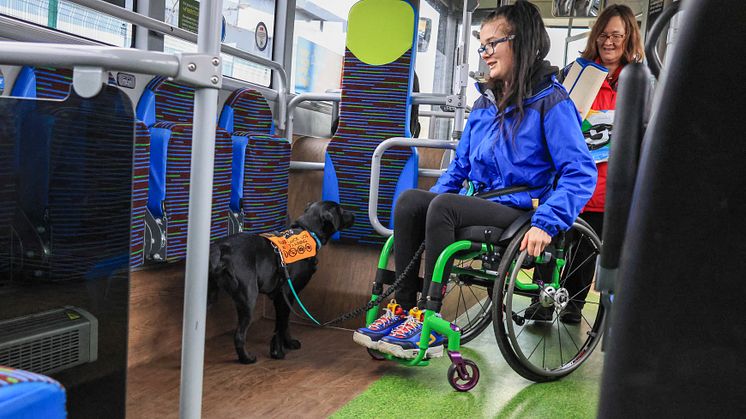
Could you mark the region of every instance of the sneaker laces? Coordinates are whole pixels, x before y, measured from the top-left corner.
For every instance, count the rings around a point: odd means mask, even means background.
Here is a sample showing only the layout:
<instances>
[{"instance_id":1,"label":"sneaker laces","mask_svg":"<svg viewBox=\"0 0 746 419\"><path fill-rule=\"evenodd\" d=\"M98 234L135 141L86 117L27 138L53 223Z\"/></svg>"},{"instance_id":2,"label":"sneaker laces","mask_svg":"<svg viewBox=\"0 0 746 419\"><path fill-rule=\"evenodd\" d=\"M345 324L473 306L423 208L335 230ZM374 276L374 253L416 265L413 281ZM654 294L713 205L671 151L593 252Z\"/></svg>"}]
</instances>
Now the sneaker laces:
<instances>
[{"instance_id":1,"label":"sneaker laces","mask_svg":"<svg viewBox=\"0 0 746 419\"><path fill-rule=\"evenodd\" d=\"M404 315L404 310L393 300L384 310L384 314L373 322L369 327L369 329L376 330L379 328L384 328L391 324L391 323Z\"/></svg>"},{"instance_id":2,"label":"sneaker laces","mask_svg":"<svg viewBox=\"0 0 746 419\"><path fill-rule=\"evenodd\" d=\"M388 308L384 309L383 315L375 320L369 327L371 329L380 328L384 328L402 316L404 311L400 307L395 310L396 312L389 310Z\"/></svg>"},{"instance_id":3,"label":"sneaker laces","mask_svg":"<svg viewBox=\"0 0 746 419\"><path fill-rule=\"evenodd\" d=\"M421 329L422 325L422 318L424 313L415 307L410 310L406 321L392 330L389 336L393 336L397 338L405 338L411 334L414 331Z\"/></svg>"}]
</instances>

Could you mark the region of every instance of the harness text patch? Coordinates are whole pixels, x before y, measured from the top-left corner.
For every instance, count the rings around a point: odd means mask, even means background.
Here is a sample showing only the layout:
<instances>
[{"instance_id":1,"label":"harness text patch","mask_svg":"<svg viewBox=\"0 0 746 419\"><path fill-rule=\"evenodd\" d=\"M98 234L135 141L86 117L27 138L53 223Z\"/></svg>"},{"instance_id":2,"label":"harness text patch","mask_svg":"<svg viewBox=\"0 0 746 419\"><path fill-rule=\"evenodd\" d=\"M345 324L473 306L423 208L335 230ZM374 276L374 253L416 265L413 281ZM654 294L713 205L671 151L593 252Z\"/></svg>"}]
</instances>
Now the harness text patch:
<instances>
[{"instance_id":1,"label":"harness text patch","mask_svg":"<svg viewBox=\"0 0 746 419\"><path fill-rule=\"evenodd\" d=\"M291 229L276 233L264 233L259 235L271 241L275 247L279 250L283 263L288 264L316 256L317 250L317 242L308 231L304 230L297 232Z\"/></svg>"}]
</instances>

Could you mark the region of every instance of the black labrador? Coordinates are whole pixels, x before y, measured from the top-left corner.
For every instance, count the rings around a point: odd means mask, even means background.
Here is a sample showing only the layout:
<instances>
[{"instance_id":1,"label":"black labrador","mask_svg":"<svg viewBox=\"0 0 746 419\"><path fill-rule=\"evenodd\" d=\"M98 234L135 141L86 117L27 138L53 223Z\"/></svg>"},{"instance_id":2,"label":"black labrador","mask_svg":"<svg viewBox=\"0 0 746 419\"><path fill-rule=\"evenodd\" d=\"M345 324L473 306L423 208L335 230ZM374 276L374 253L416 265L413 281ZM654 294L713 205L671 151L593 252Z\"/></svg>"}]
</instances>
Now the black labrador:
<instances>
[{"instance_id":1,"label":"black labrador","mask_svg":"<svg viewBox=\"0 0 746 419\"><path fill-rule=\"evenodd\" d=\"M282 293L292 302L294 298L290 292L278 254L270 241L266 238L259 235L239 233L216 241L210 248L209 280L208 297L210 302L214 301L220 288L224 290L234 299L238 316L238 325L234 335L234 344L240 363L248 364L256 362L256 356L245 349L245 337L259 293L267 294L274 303L276 318L274 334L270 344L270 354L272 358L281 359L285 356L284 349L300 349L301 343L290 336L288 328L290 310ZM351 227L355 221L352 213L343 209L338 203L331 201L320 201L308 205L303 214L290 225L290 229L301 229L314 234L319 244L325 244L337 231ZM296 292L300 292L307 284L316 270L317 259L315 256L288 264L287 268Z\"/></svg>"}]
</instances>

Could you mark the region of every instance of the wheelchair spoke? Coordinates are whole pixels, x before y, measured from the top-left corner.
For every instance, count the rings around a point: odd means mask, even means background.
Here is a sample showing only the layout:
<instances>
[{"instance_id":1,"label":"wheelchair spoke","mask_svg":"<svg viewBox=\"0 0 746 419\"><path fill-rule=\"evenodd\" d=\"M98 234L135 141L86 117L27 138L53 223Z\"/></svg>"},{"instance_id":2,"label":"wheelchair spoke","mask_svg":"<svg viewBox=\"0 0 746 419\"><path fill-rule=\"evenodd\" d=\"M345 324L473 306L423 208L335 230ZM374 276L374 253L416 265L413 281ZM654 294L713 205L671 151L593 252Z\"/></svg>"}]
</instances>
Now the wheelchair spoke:
<instances>
[{"instance_id":1,"label":"wheelchair spoke","mask_svg":"<svg viewBox=\"0 0 746 419\"><path fill-rule=\"evenodd\" d=\"M593 282L590 283L592 284L589 284L581 289L571 296L568 298L571 300L575 300L577 296L584 292L585 290L589 290L590 288L593 284Z\"/></svg>"},{"instance_id":2,"label":"wheelchair spoke","mask_svg":"<svg viewBox=\"0 0 746 419\"><path fill-rule=\"evenodd\" d=\"M565 324L561 322L560 322L557 324L562 323L562 325L565 330L571 341L578 351L580 350L580 348L572 336L572 334Z\"/></svg>"},{"instance_id":3,"label":"wheelchair spoke","mask_svg":"<svg viewBox=\"0 0 746 419\"><path fill-rule=\"evenodd\" d=\"M601 304L597 302L580 299L570 299L569 301L579 302L585 305L586 304L599 305Z\"/></svg>"},{"instance_id":4,"label":"wheelchair spoke","mask_svg":"<svg viewBox=\"0 0 746 419\"><path fill-rule=\"evenodd\" d=\"M480 312L484 312L485 308L485 307L482 303L482 301L471 288L470 286L469 289L472 294L477 302L480 306L481 309Z\"/></svg>"},{"instance_id":5,"label":"wheelchair spoke","mask_svg":"<svg viewBox=\"0 0 746 419\"><path fill-rule=\"evenodd\" d=\"M599 254L596 252L594 252L585 259L568 274L566 275L564 279L565 281L569 278L579 269L583 266L593 258L594 258ZM569 263L568 266L570 266Z\"/></svg>"},{"instance_id":6,"label":"wheelchair spoke","mask_svg":"<svg viewBox=\"0 0 746 419\"><path fill-rule=\"evenodd\" d=\"M455 317L454 320L460 317L460 311L461 301L462 291L461 287L457 284L456 285L455 283L454 288L458 287L458 296L456 297L457 305L455 313Z\"/></svg>"},{"instance_id":7,"label":"wheelchair spoke","mask_svg":"<svg viewBox=\"0 0 746 419\"><path fill-rule=\"evenodd\" d=\"M461 302L462 300L464 305L465 310L464 314L466 315L468 324L471 324L471 319L470 319L468 306L466 300L464 296L463 290L461 290L460 294L459 294L461 298Z\"/></svg>"},{"instance_id":8,"label":"wheelchair spoke","mask_svg":"<svg viewBox=\"0 0 746 419\"><path fill-rule=\"evenodd\" d=\"M562 343L561 334L560 323L562 323L558 321L559 317L558 315L555 321L557 324L557 330L559 347L560 357L560 366L564 365L562 347Z\"/></svg>"},{"instance_id":9,"label":"wheelchair spoke","mask_svg":"<svg viewBox=\"0 0 746 419\"><path fill-rule=\"evenodd\" d=\"M544 348L546 345L546 341L545 343L546 338L544 337L543 336L539 342L537 342L537 343L531 352L526 358L527 360L531 358L535 352L538 348L544 341Z\"/></svg>"},{"instance_id":10,"label":"wheelchair spoke","mask_svg":"<svg viewBox=\"0 0 746 419\"><path fill-rule=\"evenodd\" d=\"M590 323L586 317L581 310L580 313L582 318L586 324L591 330L593 329L593 325L591 324Z\"/></svg>"},{"instance_id":11,"label":"wheelchair spoke","mask_svg":"<svg viewBox=\"0 0 746 419\"><path fill-rule=\"evenodd\" d=\"M544 340L543 348L542 363L542 368L546 368L546 340Z\"/></svg>"}]
</instances>

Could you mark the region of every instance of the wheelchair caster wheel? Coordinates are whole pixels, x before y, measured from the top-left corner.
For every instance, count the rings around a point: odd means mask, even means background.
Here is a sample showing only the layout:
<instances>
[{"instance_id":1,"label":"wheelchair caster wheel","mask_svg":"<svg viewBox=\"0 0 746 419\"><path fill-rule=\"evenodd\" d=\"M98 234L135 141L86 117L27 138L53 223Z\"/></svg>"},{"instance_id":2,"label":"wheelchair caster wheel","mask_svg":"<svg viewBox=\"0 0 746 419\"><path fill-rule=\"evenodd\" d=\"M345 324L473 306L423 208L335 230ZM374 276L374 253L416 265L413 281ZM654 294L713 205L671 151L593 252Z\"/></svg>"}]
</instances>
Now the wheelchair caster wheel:
<instances>
[{"instance_id":1,"label":"wheelchair caster wheel","mask_svg":"<svg viewBox=\"0 0 746 419\"><path fill-rule=\"evenodd\" d=\"M465 392L474 388L478 382L479 378L479 370L477 366L472 360L464 359L461 365L451 364L448 370L448 376L449 384L457 391Z\"/></svg>"},{"instance_id":2,"label":"wheelchair caster wheel","mask_svg":"<svg viewBox=\"0 0 746 419\"><path fill-rule=\"evenodd\" d=\"M386 359L384 355L382 353L372 349L368 348L367 349L368 354L375 360L380 361L381 361Z\"/></svg>"}]
</instances>

